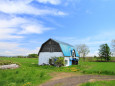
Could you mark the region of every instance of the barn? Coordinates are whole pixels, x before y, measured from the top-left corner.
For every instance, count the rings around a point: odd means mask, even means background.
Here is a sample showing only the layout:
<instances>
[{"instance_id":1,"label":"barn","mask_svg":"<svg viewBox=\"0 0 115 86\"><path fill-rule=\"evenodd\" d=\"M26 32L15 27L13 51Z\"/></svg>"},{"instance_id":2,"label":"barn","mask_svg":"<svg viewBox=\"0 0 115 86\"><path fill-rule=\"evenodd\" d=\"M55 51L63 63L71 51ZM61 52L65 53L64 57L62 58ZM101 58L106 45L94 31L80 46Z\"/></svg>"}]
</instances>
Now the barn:
<instances>
[{"instance_id":1,"label":"barn","mask_svg":"<svg viewBox=\"0 0 115 86\"><path fill-rule=\"evenodd\" d=\"M49 64L49 59L53 57L64 57L65 65L66 66L74 65L78 64L79 56L79 55L75 48L71 45L57 40L51 39L48 40L44 43L42 45L40 49L38 54L39 58L38 64L40 65Z\"/></svg>"}]
</instances>

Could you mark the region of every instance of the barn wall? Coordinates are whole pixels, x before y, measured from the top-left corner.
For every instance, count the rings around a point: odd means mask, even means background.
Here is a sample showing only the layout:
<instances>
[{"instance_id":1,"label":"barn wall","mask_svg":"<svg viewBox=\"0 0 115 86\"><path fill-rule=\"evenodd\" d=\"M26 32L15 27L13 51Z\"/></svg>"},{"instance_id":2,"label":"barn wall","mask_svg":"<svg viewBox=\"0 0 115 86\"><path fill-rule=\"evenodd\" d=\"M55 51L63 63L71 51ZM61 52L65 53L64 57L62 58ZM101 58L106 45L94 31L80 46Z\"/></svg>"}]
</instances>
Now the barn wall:
<instances>
[{"instance_id":1,"label":"barn wall","mask_svg":"<svg viewBox=\"0 0 115 86\"><path fill-rule=\"evenodd\" d=\"M39 55L39 62L38 60L39 63L37 64L42 65L43 63L48 64L49 64L49 58L54 57L58 57L63 56L63 53L61 52L40 52Z\"/></svg>"}]
</instances>

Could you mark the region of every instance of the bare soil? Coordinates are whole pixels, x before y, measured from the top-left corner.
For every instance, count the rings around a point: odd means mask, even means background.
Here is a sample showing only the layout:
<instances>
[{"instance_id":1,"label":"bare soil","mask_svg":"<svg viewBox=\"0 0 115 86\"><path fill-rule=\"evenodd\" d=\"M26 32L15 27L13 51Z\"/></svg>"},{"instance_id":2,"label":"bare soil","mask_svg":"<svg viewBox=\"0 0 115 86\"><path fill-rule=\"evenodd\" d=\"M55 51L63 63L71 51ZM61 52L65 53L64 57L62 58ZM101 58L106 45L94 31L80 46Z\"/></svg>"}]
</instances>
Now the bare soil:
<instances>
[{"instance_id":1,"label":"bare soil","mask_svg":"<svg viewBox=\"0 0 115 86\"><path fill-rule=\"evenodd\" d=\"M52 79L45 83L40 85L41 86L77 86L82 83L88 82L89 81L90 82L104 80L115 80L115 76L100 75L80 75L72 73L54 73L52 74L53 78Z\"/></svg>"}]
</instances>

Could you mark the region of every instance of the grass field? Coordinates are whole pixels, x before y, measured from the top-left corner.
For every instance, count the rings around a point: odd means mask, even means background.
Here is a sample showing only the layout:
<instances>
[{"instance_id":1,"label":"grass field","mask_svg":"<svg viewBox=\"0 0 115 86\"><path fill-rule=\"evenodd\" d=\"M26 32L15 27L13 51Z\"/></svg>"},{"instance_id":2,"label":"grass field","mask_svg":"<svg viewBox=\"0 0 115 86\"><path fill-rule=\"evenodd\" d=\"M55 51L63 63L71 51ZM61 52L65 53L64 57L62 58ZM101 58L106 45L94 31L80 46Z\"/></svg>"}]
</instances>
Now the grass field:
<instances>
[{"instance_id":1,"label":"grass field","mask_svg":"<svg viewBox=\"0 0 115 86\"><path fill-rule=\"evenodd\" d=\"M38 61L38 59L36 58L0 58L0 62L5 62L9 61L14 63L18 63L20 66L20 68L14 69L0 70L0 86L37 86L42 83L50 79L51 78L50 74L54 72L74 72L84 74L98 74L111 75L115 75L115 62L87 62L89 61L84 62L82 59L79 61L79 65L75 65L68 67L62 67L58 68L53 66L39 66L37 65Z\"/></svg>"},{"instance_id":2,"label":"grass field","mask_svg":"<svg viewBox=\"0 0 115 86\"><path fill-rule=\"evenodd\" d=\"M110 80L112 81L102 81L90 82L85 83L79 86L115 86L115 80Z\"/></svg>"}]
</instances>

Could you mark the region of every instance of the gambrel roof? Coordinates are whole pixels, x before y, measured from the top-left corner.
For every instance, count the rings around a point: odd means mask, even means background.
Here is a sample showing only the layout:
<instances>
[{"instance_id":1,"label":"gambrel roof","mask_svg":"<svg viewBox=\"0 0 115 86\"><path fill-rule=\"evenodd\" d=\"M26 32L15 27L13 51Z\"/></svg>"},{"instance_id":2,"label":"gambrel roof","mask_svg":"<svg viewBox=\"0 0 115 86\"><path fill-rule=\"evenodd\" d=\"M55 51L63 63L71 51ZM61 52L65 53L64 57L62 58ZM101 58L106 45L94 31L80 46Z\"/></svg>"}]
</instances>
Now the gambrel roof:
<instances>
[{"instance_id":1,"label":"gambrel roof","mask_svg":"<svg viewBox=\"0 0 115 86\"><path fill-rule=\"evenodd\" d=\"M69 57L72 56L72 51L75 50L76 57L79 57L79 55L77 51L74 47L75 46L69 45L71 44L66 43L53 39L49 39L49 40L42 44L42 45L41 49L42 49L43 45L44 45L49 41L51 40L57 43L58 43L59 47L60 47L62 52L65 57ZM55 52L55 51L54 50L54 52ZM41 51L41 50L40 50L40 51Z\"/></svg>"}]
</instances>

